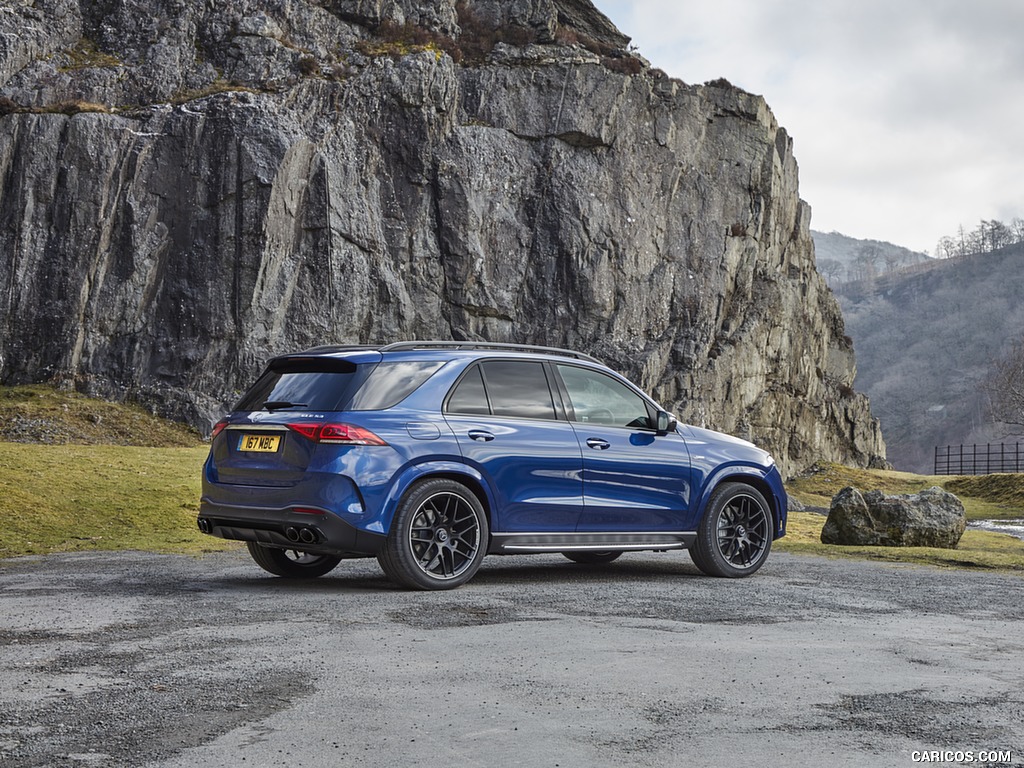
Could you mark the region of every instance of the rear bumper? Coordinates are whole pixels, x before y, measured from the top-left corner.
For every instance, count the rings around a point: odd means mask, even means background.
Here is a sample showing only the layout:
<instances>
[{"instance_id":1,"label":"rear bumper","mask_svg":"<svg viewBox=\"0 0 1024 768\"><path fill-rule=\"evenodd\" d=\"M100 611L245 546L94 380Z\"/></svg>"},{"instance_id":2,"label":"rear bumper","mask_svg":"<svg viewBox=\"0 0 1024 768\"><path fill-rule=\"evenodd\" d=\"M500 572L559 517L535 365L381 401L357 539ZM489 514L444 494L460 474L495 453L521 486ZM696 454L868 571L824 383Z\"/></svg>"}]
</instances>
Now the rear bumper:
<instances>
[{"instance_id":1,"label":"rear bumper","mask_svg":"<svg viewBox=\"0 0 1024 768\"><path fill-rule=\"evenodd\" d=\"M330 512L303 505L300 512L294 507L269 507L218 503L204 496L201 501L198 522L201 531L221 538L261 543L267 545L319 554L339 555L349 557L375 556L385 543L385 536L360 530Z\"/></svg>"}]
</instances>

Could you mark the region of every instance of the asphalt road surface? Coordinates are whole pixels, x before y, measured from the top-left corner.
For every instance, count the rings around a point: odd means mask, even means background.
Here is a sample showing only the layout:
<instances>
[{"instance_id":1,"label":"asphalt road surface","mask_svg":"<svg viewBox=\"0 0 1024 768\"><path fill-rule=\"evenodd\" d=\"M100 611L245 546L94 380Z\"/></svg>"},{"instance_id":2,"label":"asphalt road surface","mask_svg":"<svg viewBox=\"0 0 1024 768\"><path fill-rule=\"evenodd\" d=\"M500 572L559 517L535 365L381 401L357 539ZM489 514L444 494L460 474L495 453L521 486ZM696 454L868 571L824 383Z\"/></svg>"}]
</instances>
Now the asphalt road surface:
<instances>
[{"instance_id":1,"label":"asphalt road surface","mask_svg":"<svg viewBox=\"0 0 1024 768\"><path fill-rule=\"evenodd\" d=\"M319 581L295 584L268 576L240 552L194 558L136 553L78 554L0 561L0 766L144 766L178 768L201 766L551 766L906 766L928 764L1023 765L1024 757L1024 578L774 554L759 575L732 582L700 576L685 554L634 554L606 566L578 566L558 556L490 557L471 584L449 593L413 593L392 588L372 561L349 561Z\"/></svg>"}]
</instances>

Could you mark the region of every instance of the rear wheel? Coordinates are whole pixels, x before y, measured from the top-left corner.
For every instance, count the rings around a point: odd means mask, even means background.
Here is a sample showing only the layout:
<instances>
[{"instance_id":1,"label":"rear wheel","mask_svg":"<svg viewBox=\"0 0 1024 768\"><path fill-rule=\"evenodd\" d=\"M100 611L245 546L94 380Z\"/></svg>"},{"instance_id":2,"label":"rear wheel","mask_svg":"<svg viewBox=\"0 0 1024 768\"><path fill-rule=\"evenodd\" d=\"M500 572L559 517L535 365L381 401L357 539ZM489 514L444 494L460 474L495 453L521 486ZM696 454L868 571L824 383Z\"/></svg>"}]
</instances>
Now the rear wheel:
<instances>
[{"instance_id":1,"label":"rear wheel","mask_svg":"<svg viewBox=\"0 0 1024 768\"><path fill-rule=\"evenodd\" d=\"M710 576L734 578L748 576L757 571L765 562L770 552L774 529L773 519L769 505L762 494L753 487L740 483L722 483L712 494L699 528L696 541L690 552L693 561L701 571Z\"/></svg>"},{"instance_id":2,"label":"rear wheel","mask_svg":"<svg viewBox=\"0 0 1024 768\"><path fill-rule=\"evenodd\" d=\"M571 561L582 564L603 564L612 562L622 555L622 551L563 551L562 554Z\"/></svg>"},{"instance_id":3,"label":"rear wheel","mask_svg":"<svg viewBox=\"0 0 1024 768\"><path fill-rule=\"evenodd\" d=\"M341 561L341 557L326 555L318 555L296 550L288 550L266 546L253 542L247 542L248 551L255 562L265 570L275 575L286 578L299 579L315 578L323 575L334 569Z\"/></svg>"},{"instance_id":4,"label":"rear wheel","mask_svg":"<svg viewBox=\"0 0 1024 768\"><path fill-rule=\"evenodd\" d=\"M384 547L378 556L378 561L388 577L397 584L408 588L430 590L451 589L469 581L478 570L487 549L488 529L486 514L476 495L460 482L443 478L424 480L410 488L400 502Z\"/></svg>"}]
</instances>

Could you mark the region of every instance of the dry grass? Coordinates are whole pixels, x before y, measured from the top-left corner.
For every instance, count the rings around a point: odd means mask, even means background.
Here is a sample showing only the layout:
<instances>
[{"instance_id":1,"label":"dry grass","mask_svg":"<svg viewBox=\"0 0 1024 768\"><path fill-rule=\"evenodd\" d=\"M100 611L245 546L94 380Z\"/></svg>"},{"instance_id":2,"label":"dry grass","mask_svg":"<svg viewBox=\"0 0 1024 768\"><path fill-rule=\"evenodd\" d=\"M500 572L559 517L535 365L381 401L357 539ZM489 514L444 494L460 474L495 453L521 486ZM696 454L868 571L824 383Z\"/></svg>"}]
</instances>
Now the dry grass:
<instances>
[{"instance_id":1,"label":"dry grass","mask_svg":"<svg viewBox=\"0 0 1024 768\"><path fill-rule=\"evenodd\" d=\"M853 486L863 491L876 490L891 494L912 494L933 486L943 488L957 495L963 501L968 520L1024 518L1024 475L956 476L928 476L896 471L856 469L833 463L819 463L806 473L786 483L787 493L807 505L827 509L833 496L844 487Z\"/></svg>"},{"instance_id":2,"label":"dry grass","mask_svg":"<svg viewBox=\"0 0 1024 768\"><path fill-rule=\"evenodd\" d=\"M944 549L921 547L880 547L827 545L820 542L820 533L826 518L821 515L803 512L790 512L786 537L774 543L773 548L780 551L840 558L864 559L946 567L999 570L1024 573L1024 542L1005 534L969 530L965 532L956 549Z\"/></svg>"},{"instance_id":3,"label":"dry grass","mask_svg":"<svg viewBox=\"0 0 1024 768\"><path fill-rule=\"evenodd\" d=\"M57 444L75 443L159 447L193 447L201 444L200 434L189 427L157 417L137 405L111 403L86 397L77 393L58 390L42 384L0 388L0 441Z\"/></svg>"},{"instance_id":4,"label":"dry grass","mask_svg":"<svg viewBox=\"0 0 1024 768\"><path fill-rule=\"evenodd\" d=\"M1024 517L1024 475L1008 475L973 477L949 476L926 476L903 472L859 469L830 463L822 463L786 484L787 492L794 498L809 506L827 509L833 495L846 486L856 487L864 491L877 490L890 494L912 494L933 486L945 488L960 497L969 520ZM967 530L955 550L918 547L879 547L827 545L820 542L820 535L826 516L809 512L790 512L786 536L774 545L778 550L806 554L920 564L945 567L978 568L1024 573L1024 542L1006 534Z\"/></svg>"},{"instance_id":5,"label":"dry grass","mask_svg":"<svg viewBox=\"0 0 1024 768\"><path fill-rule=\"evenodd\" d=\"M120 59L113 55L100 51L91 39L83 36L73 48L64 53L69 63L60 69L66 71L90 68L113 67L125 66Z\"/></svg>"}]
</instances>

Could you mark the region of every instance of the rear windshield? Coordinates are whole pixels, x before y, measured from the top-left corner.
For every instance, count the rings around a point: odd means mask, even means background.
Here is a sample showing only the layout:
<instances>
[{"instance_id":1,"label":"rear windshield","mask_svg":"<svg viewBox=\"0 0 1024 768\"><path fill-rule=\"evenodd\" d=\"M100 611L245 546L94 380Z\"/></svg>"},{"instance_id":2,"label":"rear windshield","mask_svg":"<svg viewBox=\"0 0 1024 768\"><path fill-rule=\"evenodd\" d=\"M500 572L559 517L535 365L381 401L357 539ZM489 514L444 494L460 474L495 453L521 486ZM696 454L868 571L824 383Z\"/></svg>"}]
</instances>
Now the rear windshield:
<instances>
[{"instance_id":1,"label":"rear windshield","mask_svg":"<svg viewBox=\"0 0 1024 768\"><path fill-rule=\"evenodd\" d=\"M265 372L243 397L234 410L241 411L276 410L311 410L328 411L385 409L397 404L415 390L444 364L438 361L405 361L358 365L334 358L284 358L273 361Z\"/></svg>"},{"instance_id":2,"label":"rear windshield","mask_svg":"<svg viewBox=\"0 0 1024 768\"><path fill-rule=\"evenodd\" d=\"M239 402L235 411L282 410L292 409L334 411L341 409L350 392L366 375L368 366L358 366L348 361L334 358L279 358L271 362L267 369Z\"/></svg>"}]
</instances>

